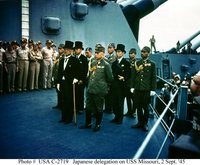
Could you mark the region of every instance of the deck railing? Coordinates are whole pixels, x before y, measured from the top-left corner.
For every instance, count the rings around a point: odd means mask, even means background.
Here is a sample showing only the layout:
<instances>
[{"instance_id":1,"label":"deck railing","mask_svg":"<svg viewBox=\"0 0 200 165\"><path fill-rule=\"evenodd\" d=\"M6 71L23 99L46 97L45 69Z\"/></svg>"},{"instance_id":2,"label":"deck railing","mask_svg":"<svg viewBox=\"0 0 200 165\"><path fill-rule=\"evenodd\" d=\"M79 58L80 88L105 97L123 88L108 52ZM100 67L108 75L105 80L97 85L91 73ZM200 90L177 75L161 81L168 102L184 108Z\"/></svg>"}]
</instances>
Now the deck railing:
<instances>
[{"instance_id":1,"label":"deck railing","mask_svg":"<svg viewBox=\"0 0 200 165\"><path fill-rule=\"evenodd\" d=\"M146 148L151 139L154 134L155 136L155 132L160 124L161 124L166 131L166 135L157 154L156 159L158 159L168 138L171 137L172 137L174 141L174 135L172 131L171 130L175 121L176 118L179 118L180 110L180 108L183 108L178 104L182 104L182 103L181 99L186 98L181 95L185 95L185 92L181 92L183 91L182 88L185 89L185 87L179 87L165 80L158 76L156 77L162 81L163 81L169 85L173 88L173 92L168 103L165 103L161 97L157 93L154 97L154 102L153 107L151 104L150 107L151 108L158 119L149 132L141 145L138 149L136 153L133 158L133 159L137 159L141 157L142 154ZM155 108L155 102L156 98L158 99L166 106L160 115L157 112ZM169 110L173 117L173 118L170 123L171 124L167 124L164 119L164 117ZM178 101L181 102L177 104L177 108L172 109L171 106L174 102L174 100L177 95L178 97ZM187 108L184 106L183 104L184 108Z\"/></svg>"}]
</instances>

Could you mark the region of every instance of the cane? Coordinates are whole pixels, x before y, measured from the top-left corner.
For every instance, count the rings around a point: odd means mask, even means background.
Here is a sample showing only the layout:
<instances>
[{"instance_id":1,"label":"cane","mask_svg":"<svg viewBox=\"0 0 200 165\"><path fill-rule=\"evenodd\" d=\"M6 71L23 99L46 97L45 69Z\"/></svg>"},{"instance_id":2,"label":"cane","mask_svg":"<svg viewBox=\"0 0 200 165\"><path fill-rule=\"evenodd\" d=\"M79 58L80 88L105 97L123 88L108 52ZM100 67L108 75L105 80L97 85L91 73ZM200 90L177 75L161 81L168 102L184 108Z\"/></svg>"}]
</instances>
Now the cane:
<instances>
[{"instance_id":1,"label":"cane","mask_svg":"<svg viewBox=\"0 0 200 165\"><path fill-rule=\"evenodd\" d=\"M76 125L76 104L75 91L75 82L73 85L73 97L74 111L74 125Z\"/></svg>"}]
</instances>

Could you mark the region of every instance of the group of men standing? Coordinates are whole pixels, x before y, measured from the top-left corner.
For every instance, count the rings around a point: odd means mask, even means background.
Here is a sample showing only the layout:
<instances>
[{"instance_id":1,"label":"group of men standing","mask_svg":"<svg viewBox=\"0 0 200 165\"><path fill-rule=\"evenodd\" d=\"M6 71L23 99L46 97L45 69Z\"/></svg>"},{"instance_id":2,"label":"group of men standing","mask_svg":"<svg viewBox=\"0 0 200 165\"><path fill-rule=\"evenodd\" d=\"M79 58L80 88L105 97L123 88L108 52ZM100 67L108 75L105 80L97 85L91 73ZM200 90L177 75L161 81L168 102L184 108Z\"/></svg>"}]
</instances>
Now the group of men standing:
<instances>
[{"instance_id":1,"label":"group of men standing","mask_svg":"<svg viewBox=\"0 0 200 165\"><path fill-rule=\"evenodd\" d=\"M0 90L1 93L8 93L18 91L36 90L40 88L46 89L48 88L52 88L53 84L53 77L52 73L53 73L54 62L56 59L58 53L55 49L55 44L50 40L46 40L46 46L42 47L42 43L40 41L36 42L30 39L22 38L19 45L15 40L10 43L3 44L1 41L0 46L0 63L2 67L0 72L3 76L0 82L1 89Z\"/></svg>"},{"instance_id":2,"label":"group of men standing","mask_svg":"<svg viewBox=\"0 0 200 165\"><path fill-rule=\"evenodd\" d=\"M108 55L105 55L105 47L98 43L95 47L94 57L91 57L92 53L92 48L86 48L85 53L91 56L87 58L82 52L84 50L82 41L76 41L75 44L71 41L65 41L65 44L60 44L59 48L61 47L64 49L62 54L58 63L58 72L56 83L57 83L56 87L58 92L58 104L61 110L61 119L59 122L67 124L73 122L73 116L76 117L74 112L81 113L85 109L85 124L78 128L83 129L92 128L92 116L96 119L95 125L93 129L95 132L100 130L103 116L104 107L106 112L114 113L114 118L109 122L116 124L122 124L124 113L124 99L127 98L130 108L126 115L133 115L137 108L138 123L131 128L141 128L146 131L148 131L148 117L149 113L148 106L150 102L150 97L155 94L156 84L156 70L155 63L149 60L150 48L148 47L144 47L141 52L142 59L137 61L135 57L136 55L136 49L132 48L129 52L129 62L124 56L126 52L125 45L119 44L115 47L114 43L108 44ZM84 90L86 90L86 107L84 104ZM76 118L74 118L74 122L76 122Z\"/></svg>"}]
</instances>

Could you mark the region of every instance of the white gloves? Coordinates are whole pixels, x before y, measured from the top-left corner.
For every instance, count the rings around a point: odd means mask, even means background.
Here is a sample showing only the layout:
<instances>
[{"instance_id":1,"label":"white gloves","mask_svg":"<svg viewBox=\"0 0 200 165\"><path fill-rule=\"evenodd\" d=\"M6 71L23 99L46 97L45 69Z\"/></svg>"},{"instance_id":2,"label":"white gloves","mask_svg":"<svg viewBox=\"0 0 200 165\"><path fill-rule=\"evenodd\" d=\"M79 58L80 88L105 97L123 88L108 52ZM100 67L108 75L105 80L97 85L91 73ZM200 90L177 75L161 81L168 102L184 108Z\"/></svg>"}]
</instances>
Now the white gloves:
<instances>
[{"instance_id":1,"label":"white gloves","mask_svg":"<svg viewBox=\"0 0 200 165\"><path fill-rule=\"evenodd\" d=\"M57 90L60 91L60 84L57 84Z\"/></svg>"},{"instance_id":2,"label":"white gloves","mask_svg":"<svg viewBox=\"0 0 200 165\"><path fill-rule=\"evenodd\" d=\"M134 93L134 88L131 88L130 91L132 93Z\"/></svg>"},{"instance_id":3,"label":"white gloves","mask_svg":"<svg viewBox=\"0 0 200 165\"><path fill-rule=\"evenodd\" d=\"M74 84L78 82L78 81L75 77L72 84Z\"/></svg>"},{"instance_id":4,"label":"white gloves","mask_svg":"<svg viewBox=\"0 0 200 165\"><path fill-rule=\"evenodd\" d=\"M155 91L150 91L150 96L153 96L157 93Z\"/></svg>"}]
</instances>

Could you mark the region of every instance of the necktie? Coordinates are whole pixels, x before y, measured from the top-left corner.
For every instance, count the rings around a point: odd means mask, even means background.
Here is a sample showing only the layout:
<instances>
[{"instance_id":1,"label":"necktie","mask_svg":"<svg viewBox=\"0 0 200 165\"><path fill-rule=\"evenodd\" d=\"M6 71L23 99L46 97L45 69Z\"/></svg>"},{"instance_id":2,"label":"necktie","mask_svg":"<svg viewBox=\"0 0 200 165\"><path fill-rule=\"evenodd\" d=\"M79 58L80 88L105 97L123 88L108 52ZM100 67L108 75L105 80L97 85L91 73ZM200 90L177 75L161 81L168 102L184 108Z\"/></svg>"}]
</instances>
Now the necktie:
<instances>
[{"instance_id":1,"label":"necktie","mask_svg":"<svg viewBox=\"0 0 200 165\"><path fill-rule=\"evenodd\" d=\"M64 71L66 67L67 66L68 60L70 58L65 57L64 60Z\"/></svg>"}]
</instances>

